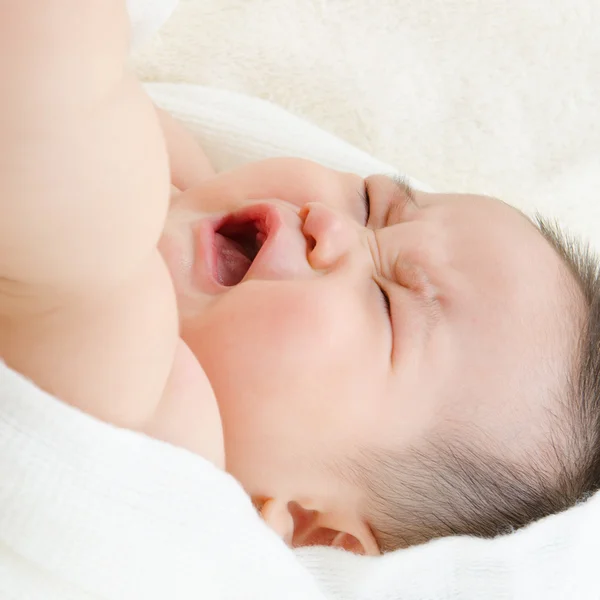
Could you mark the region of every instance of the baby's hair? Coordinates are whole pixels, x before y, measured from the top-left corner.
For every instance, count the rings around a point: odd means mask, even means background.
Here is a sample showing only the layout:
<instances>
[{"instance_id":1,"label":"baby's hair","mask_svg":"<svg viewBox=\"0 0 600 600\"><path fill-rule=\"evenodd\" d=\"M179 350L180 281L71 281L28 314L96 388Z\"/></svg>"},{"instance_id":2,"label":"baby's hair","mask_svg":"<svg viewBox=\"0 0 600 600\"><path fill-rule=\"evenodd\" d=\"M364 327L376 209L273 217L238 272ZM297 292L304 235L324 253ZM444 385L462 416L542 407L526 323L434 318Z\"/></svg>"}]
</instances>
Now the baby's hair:
<instances>
[{"instance_id":1,"label":"baby's hair","mask_svg":"<svg viewBox=\"0 0 600 600\"><path fill-rule=\"evenodd\" d=\"M580 328L575 352L566 361L573 366L556 393L556 412L550 411L552 432L547 444L531 457L526 468L503 458L498 446L476 432L462 432L461 439L451 440L441 438L430 440L419 448L403 452L365 451L345 474L360 483L367 492L366 517L383 552L450 535L471 535L491 537L518 529L543 517L560 512L586 498L600 488L600 261L589 247L564 234L557 225L536 216L536 226L563 260L580 290L585 306L583 319L574 320Z\"/></svg>"}]
</instances>

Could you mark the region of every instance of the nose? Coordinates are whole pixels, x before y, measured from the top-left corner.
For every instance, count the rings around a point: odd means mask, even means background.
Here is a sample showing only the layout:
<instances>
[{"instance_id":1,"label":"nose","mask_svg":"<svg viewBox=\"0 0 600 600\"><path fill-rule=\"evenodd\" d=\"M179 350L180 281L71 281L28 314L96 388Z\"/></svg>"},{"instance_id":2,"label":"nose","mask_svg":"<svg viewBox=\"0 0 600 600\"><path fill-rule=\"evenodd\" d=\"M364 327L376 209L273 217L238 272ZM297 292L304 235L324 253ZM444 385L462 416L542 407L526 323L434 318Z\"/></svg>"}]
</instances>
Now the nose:
<instances>
[{"instance_id":1,"label":"nose","mask_svg":"<svg viewBox=\"0 0 600 600\"><path fill-rule=\"evenodd\" d=\"M308 259L313 268L319 270L326 270L335 266L350 250L356 242L358 234L355 224L347 217L341 213L323 204L315 202L305 204L300 212L300 216L303 220L302 230L309 244Z\"/></svg>"}]
</instances>

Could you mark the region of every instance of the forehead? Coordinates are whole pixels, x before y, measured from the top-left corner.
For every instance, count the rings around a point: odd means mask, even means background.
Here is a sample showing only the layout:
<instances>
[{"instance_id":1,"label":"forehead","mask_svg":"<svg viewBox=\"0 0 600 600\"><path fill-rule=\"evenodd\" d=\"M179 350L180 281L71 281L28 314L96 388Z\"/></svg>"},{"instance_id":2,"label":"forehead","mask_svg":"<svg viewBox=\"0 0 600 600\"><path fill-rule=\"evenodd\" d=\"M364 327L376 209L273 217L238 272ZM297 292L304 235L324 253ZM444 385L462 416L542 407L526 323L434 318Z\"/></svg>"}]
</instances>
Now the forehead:
<instances>
[{"instance_id":1,"label":"forehead","mask_svg":"<svg viewBox=\"0 0 600 600\"><path fill-rule=\"evenodd\" d=\"M415 226L426 224L445 261L439 273L441 294L445 296L450 343L452 358L444 358L451 367L445 389L463 389L460 403L454 398L442 409L452 419L481 424L497 432L496 439L517 440L521 448L545 433L541 416L567 372L571 347L576 333L574 314L577 306L574 281L557 253L531 221L515 209L496 199L481 196L417 194L417 201L421 207L416 214Z\"/></svg>"},{"instance_id":2,"label":"forehead","mask_svg":"<svg viewBox=\"0 0 600 600\"><path fill-rule=\"evenodd\" d=\"M489 301L501 301L516 300L520 297L527 301L532 301L536 298L545 297L545 303L549 308L570 283L567 271L558 255L539 230L524 214L513 207L497 199L484 196L461 194L418 194L418 201L421 208L421 218L438 226L450 266L470 280L484 285L477 289L483 295L489 290Z\"/></svg>"},{"instance_id":3,"label":"forehead","mask_svg":"<svg viewBox=\"0 0 600 600\"><path fill-rule=\"evenodd\" d=\"M523 418L522 423L531 423L530 405L506 402L507 397L522 398L527 388L539 398L541 386L556 382L556 372L564 372L565 361L574 332L573 305L575 283L562 260L533 223L516 209L494 198L461 194L428 194L416 192L417 207L405 223L398 226L396 235L399 254L411 250L402 238L414 240L423 245L422 259L438 291L446 317L444 333L448 338L448 351L443 358L444 365L436 364L436 372L446 369L453 383L448 386L464 389L464 398L478 399L463 405L465 411L490 409L489 419L498 418L503 410L509 411L505 418L514 422L518 415ZM407 234L400 236L404 225ZM452 411L461 410L454 404Z\"/></svg>"},{"instance_id":4,"label":"forehead","mask_svg":"<svg viewBox=\"0 0 600 600\"><path fill-rule=\"evenodd\" d=\"M484 196L454 195L432 195L428 198L422 198L424 219L430 218L438 224L447 249L449 276L456 275L455 281L449 281L449 294L456 293L460 310L460 300L472 319L479 318L495 325L481 328L499 342L505 335L507 347L512 341L513 349L522 341L536 352L538 344L546 344L564 337L565 329L573 329L573 320L568 316L573 312L576 284L559 255L534 224L522 212L499 200ZM462 291L453 285L463 286Z\"/></svg>"}]
</instances>

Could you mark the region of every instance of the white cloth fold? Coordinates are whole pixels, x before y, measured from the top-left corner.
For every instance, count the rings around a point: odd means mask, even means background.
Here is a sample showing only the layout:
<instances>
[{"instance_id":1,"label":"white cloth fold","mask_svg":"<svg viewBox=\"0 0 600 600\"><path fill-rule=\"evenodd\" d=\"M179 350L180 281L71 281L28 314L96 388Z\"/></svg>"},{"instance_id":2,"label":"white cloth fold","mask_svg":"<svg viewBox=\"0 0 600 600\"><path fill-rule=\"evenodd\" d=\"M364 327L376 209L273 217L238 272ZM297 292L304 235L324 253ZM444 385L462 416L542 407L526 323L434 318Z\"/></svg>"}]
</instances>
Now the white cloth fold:
<instances>
[{"instance_id":1,"label":"white cloth fold","mask_svg":"<svg viewBox=\"0 0 600 600\"><path fill-rule=\"evenodd\" d=\"M277 156L292 156L310 159L332 168L354 172L362 176L378 173L399 173L398 169L379 160L312 124L267 101L230 91L189 84L147 83L145 87L154 102L180 120L200 143L217 171L231 168L240 164ZM432 189L424 183L410 177L405 178L416 187L427 191Z\"/></svg>"},{"instance_id":2,"label":"white cloth fold","mask_svg":"<svg viewBox=\"0 0 600 600\"><path fill-rule=\"evenodd\" d=\"M147 437L104 424L52 398L0 363L0 598L37 600L130 599L285 600L515 600L591 600L600 598L596 580L596 562L600 549L600 495L573 509L501 539L449 538L379 557L362 557L326 548L305 548L292 553L261 521L244 492L232 478L199 457Z\"/></svg>"},{"instance_id":3,"label":"white cloth fold","mask_svg":"<svg viewBox=\"0 0 600 600\"><path fill-rule=\"evenodd\" d=\"M424 545L378 557L363 557L327 548L297 550L297 557L316 577L329 598L339 600L599 600L600 596L597 581L597 558L600 552L600 495L596 494L592 499L559 515L552 516L510 535L492 540L469 537L440 539Z\"/></svg>"},{"instance_id":4,"label":"white cloth fold","mask_svg":"<svg viewBox=\"0 0 600 600\"><path fill-rule=\"evenodd\" d=\"M152 599L204 598L209 599L321 599L315 583L279 538L262 522L244 491L233 478L198 456L139 434L107 425L55 399L0 363L0 599L22 598L48 600L53 598Z\"/></svg>"}]
</instances>

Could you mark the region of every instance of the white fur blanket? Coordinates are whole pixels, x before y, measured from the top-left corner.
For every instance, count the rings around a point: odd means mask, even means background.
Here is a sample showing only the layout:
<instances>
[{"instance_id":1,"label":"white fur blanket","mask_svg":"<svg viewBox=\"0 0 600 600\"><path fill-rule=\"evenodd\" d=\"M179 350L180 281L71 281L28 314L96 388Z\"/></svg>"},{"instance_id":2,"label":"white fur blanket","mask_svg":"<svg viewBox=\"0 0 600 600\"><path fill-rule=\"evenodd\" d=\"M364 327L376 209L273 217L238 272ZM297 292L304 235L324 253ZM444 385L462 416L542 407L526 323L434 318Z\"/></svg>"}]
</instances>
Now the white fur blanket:
<instances>
[{"instance_id":1,"label":"white fur blanket","mask_svg":"<svg viewBox=\"0 0 600 600\"><path fill-rule=\"evenodd\" d=\"M323 128L380 160L443 191L469 191L493 194L527 210L537 209L557 217L573 229L600 240L600 121L597 108L600 92L600 1L591 0L316 0L183 0L157 38L136 53L136 71L147 81L200 84L211 88L213 106L219 106L218 91L227 90L267 100ZM254 119L248 145L244 129L234 132L245 112L240 95L232 105L226 96L220 113L202 139L211 154L216 154L224 167L236 152L239 160L258 158L273 151L325 158L314 136L289 135L283 149L271 139L285 131L283 113L273 108L274 126L264 105L260 119ZM330 151L329 162L343 163ZM221 155L224 142L230 148Z\"/></svg>"}]
</instances>

